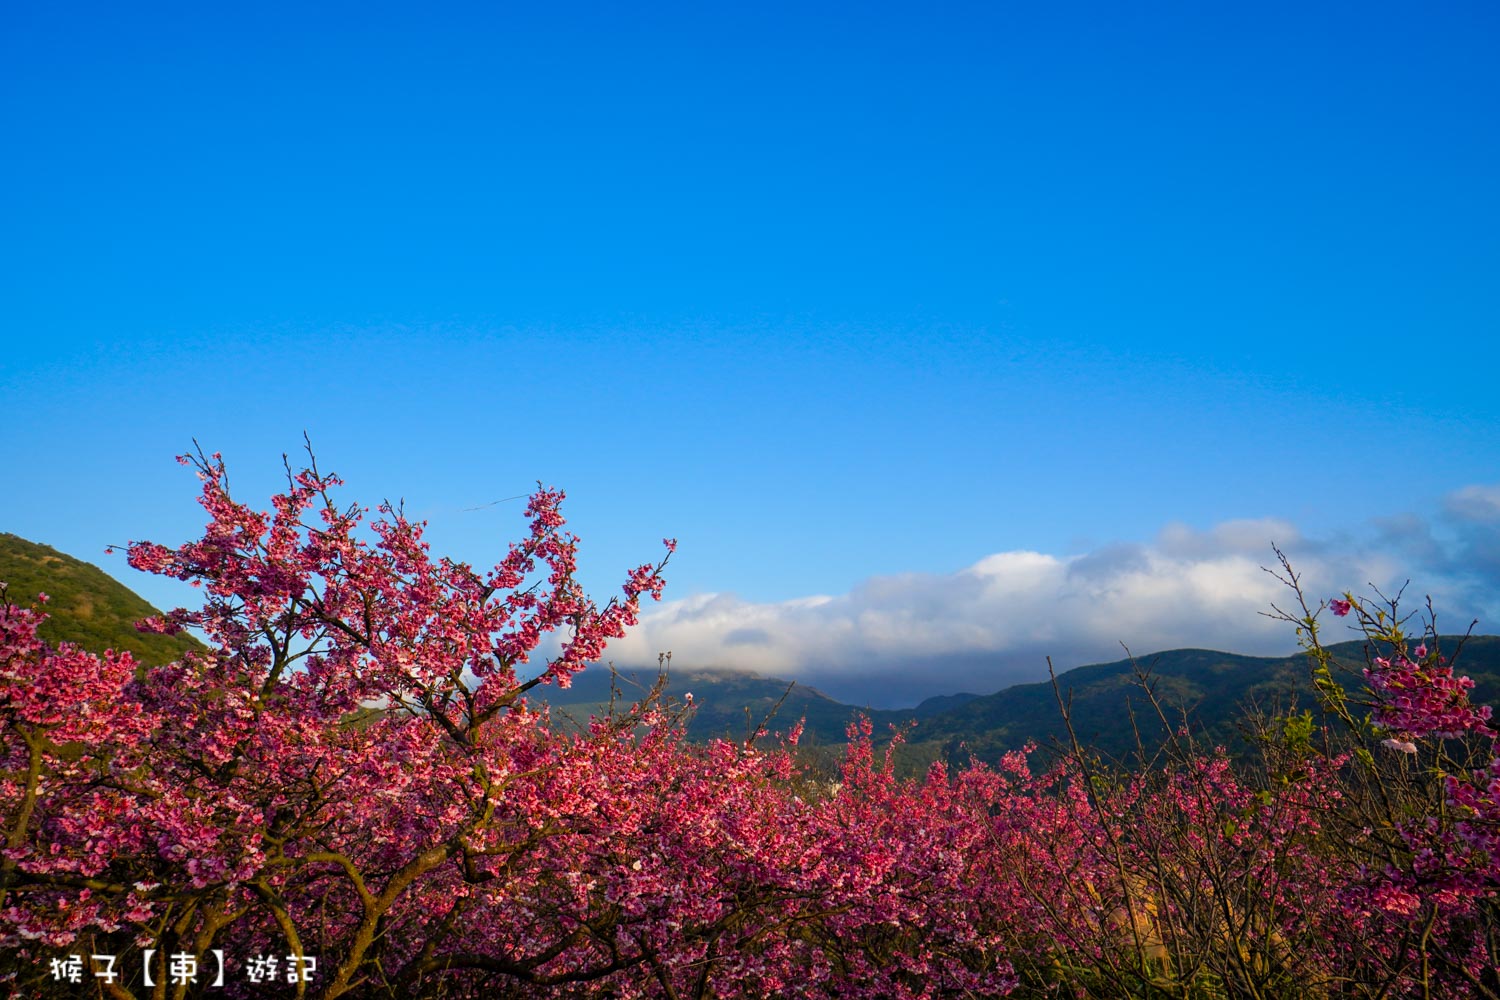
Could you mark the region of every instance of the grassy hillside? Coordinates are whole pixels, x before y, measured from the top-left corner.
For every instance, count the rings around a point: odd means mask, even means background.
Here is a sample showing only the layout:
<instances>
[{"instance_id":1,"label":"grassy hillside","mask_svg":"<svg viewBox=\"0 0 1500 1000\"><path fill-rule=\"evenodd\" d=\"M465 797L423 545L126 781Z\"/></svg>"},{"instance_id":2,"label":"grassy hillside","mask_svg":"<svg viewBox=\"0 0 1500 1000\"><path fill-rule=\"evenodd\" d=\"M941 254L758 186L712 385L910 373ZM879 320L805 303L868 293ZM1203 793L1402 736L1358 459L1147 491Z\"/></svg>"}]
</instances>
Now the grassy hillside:
<instances>
[{"instance_id":1,"label":"grassy hillside","mask_svg":"<svg viewBox=\"0 0 1500 1000\"><path fill-rule=\"evenodd\" d=\"M67 641L94 652L129 650L140 663L157 666L177 659L183 651L196 645L196 641L186 635L168 636L138 633L133 622L160 613L139 596L95 566L10 533L0 533L0 581L7 584L11 602L28 606L40 591L51 597L43 610L50 616L40 627L40 634L52 643Z\"/></svg>"}]
</instances>

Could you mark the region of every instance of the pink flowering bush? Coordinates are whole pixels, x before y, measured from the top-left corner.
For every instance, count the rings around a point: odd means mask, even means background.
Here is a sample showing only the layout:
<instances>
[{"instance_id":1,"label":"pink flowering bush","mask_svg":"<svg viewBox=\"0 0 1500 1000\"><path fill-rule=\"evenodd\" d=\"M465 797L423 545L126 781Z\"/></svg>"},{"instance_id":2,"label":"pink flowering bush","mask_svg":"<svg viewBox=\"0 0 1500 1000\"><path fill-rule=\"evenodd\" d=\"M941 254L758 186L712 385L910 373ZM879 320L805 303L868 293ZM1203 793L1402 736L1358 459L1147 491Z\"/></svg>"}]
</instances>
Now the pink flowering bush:
<instances>
[{"instance_id":1,"label":"pink flowering bush","mask_svg":"<svg viewBox=\"0 0 1500 1000\"><path fill-rule=\"evenodd\" d=\"M1489 719L1435 640L1409 649L1389 609L1345 595L1326 607L1361 626L1371 641L1366 700L1345 692L1318 637L1319 607L1288 616L1307 642L1324 714L1263 720L1261 760L1235 760L1179 731L1162 757L1110 768L1075 742L1042 764L1036 747L1017 748L992 766L935 764L921 781L896 777L900 733L879 750L867 719L852 725L837 787L818 789L796 772L797 725L768 750L765 741L686 743L680 712L657 692L576 732L557 727L526 696L540 684L565 685L636 621L641 599L661 594L666 559L627 572L621 595L600 607L574 583L577 539L564 530L560 492L540 488L527 505L528 533L487 570L429 556L419 525L387 505L376 513L334 502L338 478L306 468L260 513L231 498L219 458L196 458L209 522L201 539L177 547L130 545L131 565L201 586L205 604L140 623L159 632L191 627L208 646L160 669L37 639L41 610L0 599L0 970L12 995L146 997L1052 997L1495 996L1500 769ZM559 651L521 679L549 633Z\"/></svg>"},{"instance_id":2,"label":"pink flowering bush","mask_svg":"<svg viewBox=\"0 0 1500 1000\"><path fill-rule=\"evenodd\" d=\"M1352 702L1333 675L1333 659L1321 643L1317 610L1309 607L1284 556L1282 566L1299 600L1300 614L1281 616L1295 625L1310 656L1314 679L1330 717L1341 724L1348 763L1342 772L1342 808L1329 814L1329 848L1358 863L1357 873L1340 887L1341 912L1369 932L1348 944L1363 956L1353 981L1421 995L1500 996L1500 907L1500 856L1495 849L1500 820L1496 732L1489 723L1491 708L1469 703L1472 680L1455 674L1453 664L1464 642L1444 654L1430 606L1417 645L1411 646L1397 599L1365 600L1348 593L1325 604L1336 617L1350 620L1366 640L1365 697Z\"/></svg>"}]
</instances>

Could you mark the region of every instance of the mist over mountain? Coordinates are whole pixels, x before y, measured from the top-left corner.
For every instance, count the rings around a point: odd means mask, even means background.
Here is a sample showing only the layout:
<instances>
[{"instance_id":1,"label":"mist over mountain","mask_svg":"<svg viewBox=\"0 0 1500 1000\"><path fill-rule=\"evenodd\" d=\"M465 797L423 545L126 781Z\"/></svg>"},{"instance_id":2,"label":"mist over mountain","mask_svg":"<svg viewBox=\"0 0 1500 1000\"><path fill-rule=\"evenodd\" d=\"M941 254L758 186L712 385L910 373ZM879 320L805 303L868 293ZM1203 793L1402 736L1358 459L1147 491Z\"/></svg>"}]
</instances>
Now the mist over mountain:
<instances>
[{"instance_id":1,"label":"mist over mountain","mask_svg":"<svg viewBox=\"0 0 1500 1000\"><path fill-rule=\"evenodd\" d=\"M1283 657L1297 652L1293 627L1265 612L1297 604L1279 557L1290 559L1308 601L1316 605L1351 588L1403 594L1402 608L1416 611L1430 595L1443 631L1459 632L1474 620L1492 629L1500 615L1500 487L1473 485L1447 492L1437 509L1349 523L1336 531L1308 532L1294 521L1276 518L1229 519L1202 526L1171 522L1146 541L1082 543L1069 551L975 550L969 562L943 572L896 572L855 580L843 591L759 601L728 592L687 594L643 609L639 625L609 650L616 663L650 664L659 650L674 649L680 662L799 679L843 701L889 708L914 704L926 697L962 691L987 692L1043 679L1049 655L1058 671L1123 657L1122 642L1137 654L1201 646L1264 657ZM1331 643L1354 636L1347 623L1329 618L1324 640Z\"/></svg>"}]
</instances>

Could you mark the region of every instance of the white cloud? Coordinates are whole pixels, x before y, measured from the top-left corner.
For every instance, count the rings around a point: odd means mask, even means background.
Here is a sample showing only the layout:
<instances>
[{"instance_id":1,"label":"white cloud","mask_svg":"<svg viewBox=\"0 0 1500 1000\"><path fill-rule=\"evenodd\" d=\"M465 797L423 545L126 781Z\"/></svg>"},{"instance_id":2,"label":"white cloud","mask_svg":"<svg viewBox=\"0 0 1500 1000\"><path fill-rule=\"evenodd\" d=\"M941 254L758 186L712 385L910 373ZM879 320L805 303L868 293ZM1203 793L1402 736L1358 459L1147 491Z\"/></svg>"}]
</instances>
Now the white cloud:
<instances>
[{"instance_id":1,"label":"white cloud","mask_svg":"<svg viewBox=\"0 0 1500 1000\"><path fill-rule=\"evenodd\" d=\"M1448 495L1445 506L1450 515L1466 521L1486 523L1500 522L1500 484L1467 486Z\"/></svg>"},{"instance_id":2,"label":"white cloud","mask_svg":"<svg viewBox=\"0 0 1500 1000\"><path fill-rule=\"evenodd\" d=\"M843 697L884 705L963 689L985 691L1044 676L1046 655L1062 668L1120 658L1122 642L1139 654L1186 645L1265 654L1292 652L1296 641L1288 625L1263 616L1274 602L1286 607L1294 598L1264 567L1276 568L1273 542L1290 556L1312 601L1371 584L1394 590L1409 576L1415 581L1407 596L1413 610L1429 592L1442 611L1481 615L1491 606L1500 560L1470 562L1457 573L1454 561L1490 541L1500 513L1500 487L1472 487L1450 494L1444 508L1449 538L1439 544L1426 519L1404 513L1371 525L1362 538L1306 539L1293 524L1275 519L1225 521L1206 530L1168 523L1150 543L1118 543L1067 556L1020 550L988 554L947 575L912 573L867 579L844 595L820 595L773 603L748 602L728 593L694 595L649 609L628 637L611 645L617 663L655 663L657 652L671 648L677 665L747 669L806 681Z\"/></svg>"}]
</instances>

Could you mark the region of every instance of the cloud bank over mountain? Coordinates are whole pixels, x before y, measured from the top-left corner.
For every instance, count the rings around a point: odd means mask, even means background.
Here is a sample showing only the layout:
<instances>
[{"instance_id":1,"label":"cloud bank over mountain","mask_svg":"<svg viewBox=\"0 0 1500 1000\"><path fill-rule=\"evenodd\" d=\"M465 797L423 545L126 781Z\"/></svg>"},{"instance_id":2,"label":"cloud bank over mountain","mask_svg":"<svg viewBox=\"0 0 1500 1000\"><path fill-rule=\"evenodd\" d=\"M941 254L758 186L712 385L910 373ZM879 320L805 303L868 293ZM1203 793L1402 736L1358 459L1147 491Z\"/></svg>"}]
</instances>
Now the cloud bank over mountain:
<instances>
[{"instance_id":1,"label":"cloud bank over mountain","mask_svg":"<svg viewBox=\"0 0 1500 1000\"><path fill-rule=\"evenodd\" d=\"M1148 543L1114 543L1069 556L1019 550L991 554L949 574L913 573L869 578L845 594L811 596L774 603L749 602L729 593L696 594L651 608L628 637L610 646L617 663L655 663L659 651L672 649L677 666L748 669L804 681L844 699L889 708L961 689L985 694L1013 683L1044 679L1048 655L1060 669L1122 657L1122 643L1138 654L1175 647L1205 647L1270 656L1296 650L1290 626L1261 614L1295 599L1264 567L1277 569L1273 543L1288 555L1312 601L1372 584L1393 595L1410 578L1404 606L1413 612L1430 593L1446 630L1462 630L1477 616L1481 632L1500 629L1495 595L1500 578L1500 485L1471 485L1450 493L1436 513L1393 515L1334 537L1308 538L1287 520L1229 520L1205 530L1169 523ZM1342 624L1329 617L1327 637L1344 639Z\"/></svg>"}]
</instances>

